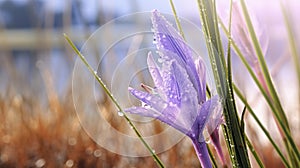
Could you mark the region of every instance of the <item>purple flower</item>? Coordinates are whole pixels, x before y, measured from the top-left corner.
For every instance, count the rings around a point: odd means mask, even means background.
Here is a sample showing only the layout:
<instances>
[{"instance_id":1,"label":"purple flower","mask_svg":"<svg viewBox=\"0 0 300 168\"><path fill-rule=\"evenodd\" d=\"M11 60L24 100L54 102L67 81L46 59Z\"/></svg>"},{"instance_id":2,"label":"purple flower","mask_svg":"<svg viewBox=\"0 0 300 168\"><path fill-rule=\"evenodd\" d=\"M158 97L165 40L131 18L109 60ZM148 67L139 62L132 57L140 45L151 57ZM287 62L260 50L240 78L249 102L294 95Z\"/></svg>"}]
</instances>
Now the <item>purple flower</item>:
<instances>
[{"instance_id":1,"label":"purple flower","mask_svg":"<svg viewBox=\"0 0 300 168\"><path fill-rule=\"evenodd\" d=\"M147 91L145 92L129 88L130 93L143 102L146 105L139 107L130 107L124 111L148 117L156 118L165 123L173 127L191 138L199 159L201 163L202 167L212 167L205 142L204 131L208 124L207 130L211 133L216 130L222 121L221 116L221 104L217 96L214 96L211 100L206 100L206 85L205 66L203 61L198 55L198 60L194 61L191 48L186 44L181 36L163 16L155 9L152 14L152 20L154 31L154 36L157 49L160 56L160 66L156 63L151 53L149 53L147 61L149 70L155 85L154 89L142 84L142 86Z\"/></svg>"}]
</instances>

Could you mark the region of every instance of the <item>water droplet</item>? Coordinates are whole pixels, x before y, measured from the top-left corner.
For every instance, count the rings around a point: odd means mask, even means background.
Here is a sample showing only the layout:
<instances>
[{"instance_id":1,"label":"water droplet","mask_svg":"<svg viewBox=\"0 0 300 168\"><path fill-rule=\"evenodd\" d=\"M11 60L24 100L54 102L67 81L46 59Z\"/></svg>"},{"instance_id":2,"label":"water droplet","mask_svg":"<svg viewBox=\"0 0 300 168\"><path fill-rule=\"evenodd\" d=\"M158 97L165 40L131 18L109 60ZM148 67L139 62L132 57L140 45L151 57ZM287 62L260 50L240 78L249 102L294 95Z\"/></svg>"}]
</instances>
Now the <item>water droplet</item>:
<instances>
[{"instance_id":1,"label":"water droplet","mask_svg":"<svg viewBox=\"0 0 300 168\"><path fill-rule=\"evenodd\" d=\"M65 164L67 168L68 167L72 167L74 165L74 161L70 159L68 160L67 160Z\"/></svg>"},{"instance_id":2,"label":"water droplet","mask_svg":"<svg viewBox=\"0 0 300 168\"><path fill-rule=\"evenodd\" d=\"M46 161L42 158L40 159L39 159L35 162L35 166L39 168L43 167L46 163Z\"/></svg>"},{"instance_id":3,"label":"water droplet","mask_svg":"<svg viewBox=\"0 0 300 168\"><path fill-rule=\"evenodd\" d=\"M97 71L94 71L94 74L97 74Z\"/></svg>"},{"instance_id":4,"label":"water droplet","mask_svg":"<svg viewBox=\"0 0 300 168\"><path fill-rule=\"evenodd\" d=\"M122 111L118 111L118 115L122 117L123 115L124 117L124 113Z\"/></svg>"},{"instance_id":5,"label":"water droplet","mask_svg":"<svg viewBox=\"0 0 300 168\"><path fill-rule=\"evenodd\" d=\"M153 148L152 151L154 154L156 152Z\"/></svg>"},{"instance_id":6,"label":"water droplet","mask_svg":"<svg viewBox=\"0 0 300 168\"><path fill-rule=\"evenodd\" d=\"M162 108L165 108L169 105L167 103L163 103Z\"/></svg>"},{"instance_id":7,"label":"water droplet","mask_svg":"<svg viewBox=\"0 0 300 168\"><path fill-rule=\"evenodd\" d=\"M76 145L77 141L74 137L72 137L68 139L68 144L72 146Z\"/></svg>"},{"instance_id":8,"label":"water droplet","mask_svg":"<svg viewBox=\"0 0 300 168\"><path fill-rule=\"evenodd\" d=\"M162 58L158 58L158 61L159 63L163 63L163 59Z\"/></svg>"},{"instance_id":9,"label":"water droplet","mask_svg":"<svg viewBox=\"0 0 300 168\"><path fill-rule=\"evenodd\" d=\"M169 102L169 105L173 107L177 105L172 102Z\"/></svg>"},{"instance_id":10,"label":"water droplet","mask_svg":"<svg viewBox=\"0 0 300 168\"><path fill-rule=\"evenodd\" d=\"M155 39L153 39L153 44L157 44L157 40Z\"/></svg>"},{"instance_id":11,"label":"water droplet","mask_svg":"<svg viewBox=\"0 0 300 168\"><path fill-rule=\"evenodd\" d=\"M101 149L96 149L94 152L94 156L96 157L100 157L102 154L100 150Z\"/></svg>"},{"instance_id":12,"label":"water droplet","mask_svg":"<svg viewBox=\"0 0 300 168\"><path fill-rule=\"evenodd\" d=\"M205 141L208 145L211 141L209 137L205 139Z\"/></svg>"}]
</instances>

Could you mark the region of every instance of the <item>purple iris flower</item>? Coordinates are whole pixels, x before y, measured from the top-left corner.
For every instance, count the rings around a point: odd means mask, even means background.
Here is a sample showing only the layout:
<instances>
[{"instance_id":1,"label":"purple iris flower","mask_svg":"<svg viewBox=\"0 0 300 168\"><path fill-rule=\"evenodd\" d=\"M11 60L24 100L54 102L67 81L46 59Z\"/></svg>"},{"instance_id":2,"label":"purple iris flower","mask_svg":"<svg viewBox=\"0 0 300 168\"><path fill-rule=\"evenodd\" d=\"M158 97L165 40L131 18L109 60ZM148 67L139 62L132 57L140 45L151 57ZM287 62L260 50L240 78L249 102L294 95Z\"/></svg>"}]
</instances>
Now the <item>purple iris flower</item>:
<instances>
[{"instance_id":1,"label":"purple iris flower","mask_svg":"<svg viewBox=\"0 0 300 168\"><path fill-rule=\"evenodd\" d=\"M150 52L148 56L147 62L149 70L155 85L154 88L142 85L146 92L137 90L129 87L130 93L143 102L145 106L127 108L125 112L142 115L142 116L155 118L173 127L188 136L192 141L202 166L203 167L212 167L207 148L204 135L204 131L213 132L217 129L222 122L221 114L222 110L221 102L219 100L218 96L214 96L210 100L206 100L206 72L203 60L198 56L196 62L193 58L192 51L175 28L155 9L152 14L152 21L153 25L155 42L160 58L158 65Z\"/></svg>"}]
</instances>

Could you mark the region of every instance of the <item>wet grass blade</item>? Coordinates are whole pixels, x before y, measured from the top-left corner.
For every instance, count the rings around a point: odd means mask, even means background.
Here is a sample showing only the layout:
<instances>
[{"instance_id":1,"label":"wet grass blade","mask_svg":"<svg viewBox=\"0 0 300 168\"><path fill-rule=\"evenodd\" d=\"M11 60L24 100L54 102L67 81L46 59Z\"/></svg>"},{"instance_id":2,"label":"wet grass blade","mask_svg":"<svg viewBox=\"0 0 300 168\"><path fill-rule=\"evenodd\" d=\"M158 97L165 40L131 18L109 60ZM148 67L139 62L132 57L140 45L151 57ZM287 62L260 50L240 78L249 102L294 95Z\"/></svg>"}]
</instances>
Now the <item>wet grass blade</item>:
<instances>
[{"instance_id":1,"label":"wet grass blade","mask_svg":"<svg viewBox=\"0 0 300 168\"><path fill-rule=\"evenodd\" d=\"M179 31L183 39L185 40L185 38L183 30L181 25L180 22L179 18L176 11L175 6L173 2L173 0L171 0L169 1L172 9L173 15L174 15L176 24Z\"/></svg>"},{"instance_id":2,"label":"wet grass blade","mask_svg":"<svg viewBox=\"0 0 300 168\"><path fill-rule=\"evenodd\" d=\"M117 108L119 112L123 113L123 116L129 124L130 126L134 131L140 140L147 149L151 154L153 158L156 162L157 164L160 168L164 168L165 167L159 158L154 152L154 151L147 143L144 139L141 134L137 129L136 127L127 116L124 112L122 108L117 101L113 96L102 80L97 74L87 61L83 55L80 52L75 45L71 40L65 33L64 36L66 40L72 48L82 61L101 86L104 90L105 92L113 102Z\"/></svg>"},{"instance_id":3,"label":"wet grass blade","mask_svg":"<svg viewBox=\"0 0 300 168\"><path fill-rule=\"evenodd\" d=\"M247 136L245 136L246 142L249 149L253 155L260 168L264 168L265 167L259 156L255 150L253 146Z\"/></svg>"},{"instance_id":4,"label":"wet grass blade","mask_svg":"<svg viewBox=\"0 0 300 168\"><path fill-rule=\"evenodd\" d=\"M214 156L208 144L207 143L207 147L209 154L212 164L213 167L216 168L218 167Z\"/></svg>"},{"instance_id":5,"label":"wet grass blade","mask_svg":"<svg viewBox=\"0 0 300 168\"><path fill-rule=\"evenodd\" d=\"M300 65L299 53L297 48L295 40L295 36L292 29L291 20L290 22L289 17L286 9L283 5L281 2L281 4L282 12L284 17L286 29L287 29L289 44L293 61L294 62L297 75L298 81L298 88L300 88ZM300 100L300 89L299 90L299 97L298 97ZM300 105L300 102L299 103Z\"/></svg>"},{"instance_id":6,"label":"wet grass blade","mask_svg":"<svg viewBox=\"0 0 300 168\"><path fill-rule=\"evenodd\" d=\"M250 74L251 77L254 81L258 87L268 104L275 117L278 122L279 126L282 128L284 135L285 133L286 138L283 137L283 141L287 141L287 139L291 143L293 148L292 149L296 154L299 153L299 152L291 136L290 132L286 126L285 128L283 121L280 119L281 117L279 110L275 105L275 104L265 90L262 85L259 81L251 67L245 58L243 54L233 39L231 39L231 42L234 49L244 65ZM225 26L219 18L219 21L223 30L227 36L229 36L229 32L227 30Z\"/></svg>"},{"instance_id":7,"label":"wet grass blade","mask_svg":"<svg viewBox=\"0 0 300 168\"><path fill-rule=\"evenodd\" d=\"M214 0L197 0L198 4L202 26L204 33L211 64L216 85L217 90L220 97L222 97L222 101L224 108L224 115L226 124L223 126L224 134L233 167L250 167L250 163L248 155L245 141L242 136L242 133L240 129L239 121L230 84L228 77L224 54L218 27L218 23L215 2Z\"/></svg>"},{"instance_id":8,"label":"wet grass blade","mask_svg":"<svg viewBox=\"0 0 300 168\"><path fill-rule=\"evenodd\" d=\"M274 148L284 164L286 168L291 168L291 167L280 149L273 139L268 131L263 125L259 119L256 115L254 111L249 104L246 99L242 94L240 90L234 85L233 86L234 90L236 94L239 98L244 104L248 110L251 115L262 130L263 132L266 136Z\"/></svg>"},{"instance_id":9,"label":"wet grass blade","mask_svg":"<svg viewBox=\"0 0 300 168\"><path fill-rule=\"evenodd\" d=\"M279 118L276 118L278 122L280 119L282 122L279 129L284 132L284 134L282 138L287 150L291 162L295 167L299 167L300 156L299 151L297 148L293 139L291 136L289 125L287 118L282 106L278 95L272 82L272 81L267 65L265 61L264 56L255 32L248 12L246 5L244 0L241 0L241 4L243 13L249 33L256 52L261 69L269 91L272 102L274 103L277 110L278 110Z\"/></svg>"},{"instance_id":10,"label":"wet grass blade","mask_svg":"<svg viewBox=\"0 0 300 168\"><path fill-rule=\"evenodd\" d=\"M292 59L294 63L295 68L298 80L298 109L300 109L300 59L299 54L300 54L298 49L297 49L295 36L294 32L292 28L292 24L290 19L290 16L287 10L287 7L284 6L282 0L281 3L281 7L284 19L285 20L285 24L288 36L289 45L291 53Z\"/></svg>"},{"instance_id":11,"label":"wet grass blade","mask_svg":"<svg viewBox=\"0 0 300 168\"><path fill-rule=\"evenodd\" d=\"M263 53L258 40L251 21L246 5L244 0L241 0L241 4L243 13L246 23L252 42L252 43L254 46L255 51L264 77L266 81L267 86L270 92L270 95L272 99L273 103L275 103L276 108L280 109L280 113L279 114L284 123L285 126L289 129L287 118L284 112L282 107L278 96L272 81L267 65L265 61Z\"/></svg>"}]
</instances>

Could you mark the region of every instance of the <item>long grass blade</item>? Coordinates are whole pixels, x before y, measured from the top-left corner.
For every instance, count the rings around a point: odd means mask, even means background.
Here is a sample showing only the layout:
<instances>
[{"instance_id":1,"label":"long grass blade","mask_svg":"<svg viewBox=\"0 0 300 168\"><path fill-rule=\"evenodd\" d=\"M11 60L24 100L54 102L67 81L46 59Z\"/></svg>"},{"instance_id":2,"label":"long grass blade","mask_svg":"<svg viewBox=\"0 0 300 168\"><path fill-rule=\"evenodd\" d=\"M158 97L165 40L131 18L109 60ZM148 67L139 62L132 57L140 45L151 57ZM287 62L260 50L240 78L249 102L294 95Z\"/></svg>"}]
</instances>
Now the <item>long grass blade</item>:
<instances>
[{"instance_id":1,"label":"long grass blade","mask_svg":"<svg viewBox=\"0 0 300 168\"><path fill-rule=\"evenodd\" d=\"M181 25L180 22L179 18L177 14L175 6L173 2L173 0L171 0L169 1L172 9L173 15L174 15L176 24L179 31L183 39L185 39L184 33Z\"/></svg>"},{"instance_id":2,"label":"long grass blade","mask_svg":"<svg viewBox=\"0 0 300 168\"><path fill-rule=\"evenodd\" d=\"M270 96L272 97L274 104L275 102L276 108L280 108L280 112L281 120L283 120L285 126L289 129L287 118L284 112L282 107L278 96L272 81L267 65L265 61L264 56L255 32L249 15L246 5L244 0L241 0L241 3L242 9L248 30L250 34L251 39L255 49L262 72L267 84L268 88L270 91Z\"/></svg>"},{"instance_id":3,"label":"long grass blade","mask_svg":"<svg viewBox=\"0 0 300 168\"><path fill-rule=\"evenodd\" d=\"M262 85L259 81L251 67L245 58L243 54L233 39L231 39L231 43L234 49L244 65L250 74L255 83L261 92L268 104L276 119L278 119L278 123L282 129L286 137L290 142L291 143L293 148L292 149L296 154L300 152L299 151L296 146L291 136L290 132L284 125L283 121L281 120L280 119L279 109L277 108L276 107L272 100L269 96L265 89L264 89ZM225 26L223 22L219 19L219 21L223 30L228 37L229 35L229 33ZM282 139L285 141L287 140Z\"/></svg>"},{"instance_id":4,"label":"long grass blade","mask_svg":"<svg viewBox=\"0 0 300 168\"><path fill-rule=\"evenodd\" d=\"M250 163L249 160L245 141L242 136L242 133L240 129L239 121L234 101L234 98L231 90L226 68L226 66L223 49L219 32L216 10L215 1L213 0L197 0L198 4L203 31L206 38L206 42L211 64L218 93L223 99L224 113L225 120L226 124L223 128L225 138L230 155L233 167L250 167Z\"/></svg>"},{"instance_id":5,"label":"long grass blade","mask_svg":"<svg viewBox=\"0 0 300 168\"><path fill-rule=\"evenodd\" d=\"M269 92L273 102L275 105L276 109L278 109L279 118L276 118L278 122L278 120L282 120L283 125L279 127L280 131L284 130L284 134L289 134L289 136L287 135L283 135L286 136L288 137L282 137L289 155L290 159L294 166L298 167L298 165L300 158L299 150L298 149L290 135L290 130L287 118L285 113L282 107L280 100L273 84L272 81L267 65L265 61L264 56L255 32L248 12L246 5L244 0L241 0L241 4L243 11L244 16L249 33L256 52L261 69L268 88L270 92ZM296 163L295 161L296 158Z\"/></svg>"},{"instance_id":6,"label":"long grass blade","mask_svg":"<svg viewBox=\"0 0 300 168\"><path fill-rule=\"evenodd\" d=\"M298 82L298 108L300 104L300 63L299 54L297 49L296 44L294 37L292 28L291 23L289 19L288 14L285 7L284 7L282 3L281 2L281 7L285 22L285 25L287 30L289 43L290 48L292 57L296 71ZM294 162L295 167L296 166L300 166L300 163L297 163L296 158L291 158L291 162ZM298 157L298 162L300 162L299 158Z\"/></svg>"},{"instance_id":7,"label":"long grass blade","mask_svg":"<svg viewBox=\"0 0 300 168\"><path fill-rule=\"evenodd\" d=\"M264 168L265 167L259 156L255 150L253 146L247 136L245 136L246 142L249 149L253 155L260 168Z\"/></svg>"},{"instance_id":8,"label":"long grass blade","mask_svg":"<svg viewBox=\"0 0 300 168\"><path fill-rule=\"evenodd\" d=\"M151 154L153 158L156 162L157 164L160 168L164 168L165 167L164 165L159 158L154 152L154 151L147 143L144 139L141 134L136 127L131 121L123 110L122 108L117 101L113 96L102 80L93 69L85 58L77 48L73 42L71 40L65 33L64 36L67 41L72 48L75 52L80 58L86 66L90 72L95 78L104 90L105 92L116 106L119 112L121 112L126 120L134 131L140 140L147 149Z\"/></svg>"},{"instance_id":9,"label":"long grass blade","mask_svg":"<svg viewBox=\"0 0 300 168\"><path fill-rule=\"evenodd\" d=\"M246 107L249 112L259 126L270 142L275 149L277 153L281 159L285 166L285 167L290 168L292 168L291 167L280 149L273 139L268 131L263 125L259 119L256 115L254 111L251 107L249 103L248 103L246 99L242 94L240 90L234 85L233 86L234 90L236 94Z\"/></svg>"}]
</instances>

